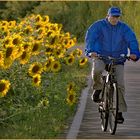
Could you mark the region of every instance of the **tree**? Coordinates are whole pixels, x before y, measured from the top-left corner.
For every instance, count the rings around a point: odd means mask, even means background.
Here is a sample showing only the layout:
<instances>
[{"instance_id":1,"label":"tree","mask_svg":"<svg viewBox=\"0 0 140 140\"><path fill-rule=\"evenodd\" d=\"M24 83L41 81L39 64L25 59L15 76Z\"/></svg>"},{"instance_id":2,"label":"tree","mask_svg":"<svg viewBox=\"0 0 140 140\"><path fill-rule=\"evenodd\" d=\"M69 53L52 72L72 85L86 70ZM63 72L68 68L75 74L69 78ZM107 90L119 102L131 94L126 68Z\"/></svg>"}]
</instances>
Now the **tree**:
<instances>
[{"instance_id":1,"label":"tree","mask_svg":"<svg viewBox=\"0 0 140 140\"><path fill-rule=\"evenodd\" d=\"M25 16L27 16L25 15L29 12L27 11L31 11L32 8L36 5L40 3L41 2L26 1L9 1L5 3L5 9L1 10L2 14L1 15L2 18L8 20L18 20L16 19L21 18Z\"/></svg>"}]
</instances>

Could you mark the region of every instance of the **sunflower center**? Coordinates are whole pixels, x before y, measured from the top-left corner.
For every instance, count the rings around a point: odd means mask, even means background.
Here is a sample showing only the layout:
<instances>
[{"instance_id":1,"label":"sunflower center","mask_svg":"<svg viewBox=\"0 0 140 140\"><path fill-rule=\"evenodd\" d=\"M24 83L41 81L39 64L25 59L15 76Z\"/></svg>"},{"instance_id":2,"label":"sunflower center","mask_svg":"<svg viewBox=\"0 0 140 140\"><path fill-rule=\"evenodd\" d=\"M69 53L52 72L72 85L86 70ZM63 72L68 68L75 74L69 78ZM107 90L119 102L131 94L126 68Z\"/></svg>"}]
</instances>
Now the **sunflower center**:
<instances>
[{"instance_id":1,"label":"sunflower center","mask_svg":"<svg viewBox=\"0 0 140 140\"><path fill-rule=\"evenodd\" d=\"M35 43L33 46L32 52L34 52L38 50L39 44Z\"/></svg>"},{"instance_id":2,"label":"sunflower center","mask_svg":"<svg viewBox=\"0 0 140 140\"><path fill-rule=\"evenodd\" d=\"M49 37L52 33L53 32L49 31L46 36Z\"/></svg>"},{"instance_id":3,"label":"sunflower center","mask_svg":"<svg viewBox=\"0 0 140 140\"><path fill-rule=\"evenodd\" d=\"M57 69L58 68L58 64L54 64L54 69Z\"/></svg>"},{"instance_id":4,"label":"sunflower center","mask_svg":"<svg viewBox=\"0 0 140 140\"><path fill-rule=\"evenodd\" d=\"M24 47L25 51L29 46L28 44L25 44Z\"/></svg>"},{"instance_id":5,"label":"sunflower center","mask_svg":"<svg viewBox=\"0 0 140 140\"><path fill-rule=\"evenodd\" d=\"M40 21L40 17L38 17L37 16L36 21Z\"/></svg>"},{"instance_id":6,"label":"sunflower center","mask_svg":"<svg viewBox=\"0 0 140 140\"><path fill-rule=\"evenodd\" d=\"M39 81L37 77L34 78L34 83L37 83Z\"/></svg>"},{"instance_id":7,"label":"sunflower center","mask_svg":"<svg viewBox=\"0 0 140 140\"><path fill-rule=\"evenodd\" d=\"M42 25L36 25L36 29L39 29L41 26Z\"/></svg>"},{"instance_id":8,"label":"sunflower center","mask_svg":"<svg viewBox=\"0 0 140 140\"><path fill-rule=\"evenodd\" d=\"M55 43L56 37L53 37L50 42L51 46L52 45Z\"/></svg>"},{"instance_id":9,"label":"sunflower center","mask_svg":"<svg viewBox=\"0 0 140 140\"><path fill-rule=\"evenodd\" d=\"M8 38L6 41L5 39L5 44L10 44L8 43L10 42Z\"/></svg>"},{"instance_id":10,"label":"sunflower center","mask_svg":"<svg viewBox=\"0 0 140 140\"><path fill-rule=\"evenodd\" d=\"M69 98L70 101L72 102L74 98L74 96L72 95L70 95Z\"/></svg>"},{"instance_id":11,"label":"sunflower center","mask_svg":"<svg viewBox=\"0 0 140 140\"><path fill-rule=\"evenodd\" d=\"M28 34L29 34L30 30L28 27L26 30L25 28L25 33Z\"/></svg>"},{"instance_id":12,"label":"sunflower center","mask_svg":"<svg viewBox=\"0 0 140 140\"><path fill-rule=\"evenodd\" d=\"M45 66L48 67L52 64L50 63L52 62L48 61Z\"/></svg>"},{"instance_id":13,"label":"sunflower center","mask_svg":"<svg viewBox=\"0 0 140 140\"><path fill-rule=\"evenodd\" d=\"M14 48L11 47L7 48L6 53L6 58L10 57L12 53L13 49Z\"/></svg>"},{"instance_id":14,"label":"sunflower center","mask_svg":"<svg viewBox=\"0 0 140 140\"><path fill-rule=\"evenodd\" d=\"M6 28L3 27L0 29L4 30Z\"/></svg>"},{"instance_id":15,"label":"sunflower center","mask_svg":"<svg viewBox=\"0 0 140 140\"><path fill-rule=\"evenodd\" d=\"M59 51L58 49L56 52L56 55L60 55L61 53L60 49Z\"/></svg>"},{"instance_id":16,"label":"sunflower center","mask_svg":"<svg viewBox=\"0 0 140 140\"><path fill-rule=\"evenodd\" d=\"M4 83L0 83L0 92L3 92L5 90L6 86Z\"/></svg>"},{"instance_id":17,"label":"sunflower center","mask_svg":"<svg viewBox=\"0 0 140 140\"><path fill-rule=\"evenodd\" d=\"M2 26L5 26L6 24L7 23L2 23Z\"/></svg>"},{"instance_id":18,"label":"sunflower center","mask_svg":"<svg viewBox=\"0 0 140 140\"><path fill-rule=\"evenodd\" d=\"M67 44L68 42L68 40L66 40L65 39L64 44Z\"/></svg>"},{"instance_id":19,"label":"sunflower center","mask_svg":"<svg viewBox=\"0 0 140 140\"><path fill-rule=\"evenodd\" d=\"M86 61L83 59L82 58L81 63L84 63Z\"/></svg>"},{"instance_id":20,"label":"sunflower center","mask_svg":"<svg viewBox=\"0 0 140 140\"><path fill-rule=\"evenodd\" d=\"M72 63L73 59L71 58L69 58L68 61L70 63Z\"/></svg>"},{"instance_id":21,"label":"sunflower center","mask_svg":"<svg viewBox=\"0 0 140 140\"><path fill-rule=\"evenodd\" d=\"M73 86L71 84L69 87L69 90L71 90Z\"/></svg>"},{"instance_id":22,"label":"sunflower center","mask_svg":"<svg viewBox=\"0 0 140 140\"><path fill-rule=\"evenodd\" d=\"M25 50L21 56L22 59L25 59L26 57L27 52L26 54Z\"/></svg>"},{"instance_id":23,"label":"sunflower center","mask_svg":"<svg viewBox=\"0 0 140 140\"><path fill-rule=\"evenodd\" d=\"M14 39L13 40L13 44L15 45L19 44L19 40L20 39L16 38Z\"/></svg>"},{"instance_id":24,"label":"sunflower center","mask_svg":"<svg viewBox=\"0 0 140 140\"><path fill-rule=\"evenodd\" d=\"M37 65L33 67L32 71L33 73L37 73L39 70L40 69L39 66L37 66Z\"/></svg>"}]
</instances>

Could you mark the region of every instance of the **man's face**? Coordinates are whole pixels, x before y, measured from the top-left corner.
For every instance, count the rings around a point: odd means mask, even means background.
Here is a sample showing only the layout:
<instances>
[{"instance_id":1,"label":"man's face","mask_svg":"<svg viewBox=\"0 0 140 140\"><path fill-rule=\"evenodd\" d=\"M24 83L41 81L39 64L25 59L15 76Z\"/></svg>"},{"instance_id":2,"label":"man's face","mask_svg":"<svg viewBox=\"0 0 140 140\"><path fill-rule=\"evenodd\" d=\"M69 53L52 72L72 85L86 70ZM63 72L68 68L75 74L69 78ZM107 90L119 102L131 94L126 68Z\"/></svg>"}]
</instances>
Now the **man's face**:
<instances>
[{"instance_id":1,"label":"man's face","mask_svg":"<svg viewBox=\"0 0 140 140\"><path fill-rule=\"evenodd\" d=\"M119 16L114 16L108 15L108 17L107 17L109 22L111 23L109 24L116 25L117 24L120 18Z\"/></svg>"}]
</instances>

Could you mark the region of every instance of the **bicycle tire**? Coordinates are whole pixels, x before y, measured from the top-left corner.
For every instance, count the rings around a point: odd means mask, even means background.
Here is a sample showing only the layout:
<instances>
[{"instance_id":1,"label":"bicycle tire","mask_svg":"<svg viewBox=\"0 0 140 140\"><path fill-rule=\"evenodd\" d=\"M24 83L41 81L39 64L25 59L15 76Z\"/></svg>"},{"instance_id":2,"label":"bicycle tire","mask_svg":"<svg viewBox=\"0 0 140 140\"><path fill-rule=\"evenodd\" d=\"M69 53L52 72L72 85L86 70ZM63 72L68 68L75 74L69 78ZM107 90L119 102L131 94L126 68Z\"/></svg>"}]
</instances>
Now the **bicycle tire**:
<instances>
[{"instance_id":1,"label":"bicycle tire","mask_svg":"<svg viewBox=\"0 0 140 140\"><path fill-rule=\"evenodd\" d=\"M108 120L109 126L109 130L112 135L114 135L116 131L117 127L117 121L118 107L118 88L117 83L110 84L110 85L109 89L110 87L109 100L109 116Z\"/></svg>"},{"instance_id":2,"label":"bicycle tire","mask_svg":"<svg viewBox=\"0 0 140 140\"><path fill-rule=\"evenodd\" d=\"M101 97L102 95L101 99L102 101L99 106L100 110L101 123L101 127L102 131L106 131L108 126L108 119L109 115L108 108L108 95L107 91L108 93L106 84L104 81L104 86L102 92L102 93Z\"/></svg>"}]
</instances>

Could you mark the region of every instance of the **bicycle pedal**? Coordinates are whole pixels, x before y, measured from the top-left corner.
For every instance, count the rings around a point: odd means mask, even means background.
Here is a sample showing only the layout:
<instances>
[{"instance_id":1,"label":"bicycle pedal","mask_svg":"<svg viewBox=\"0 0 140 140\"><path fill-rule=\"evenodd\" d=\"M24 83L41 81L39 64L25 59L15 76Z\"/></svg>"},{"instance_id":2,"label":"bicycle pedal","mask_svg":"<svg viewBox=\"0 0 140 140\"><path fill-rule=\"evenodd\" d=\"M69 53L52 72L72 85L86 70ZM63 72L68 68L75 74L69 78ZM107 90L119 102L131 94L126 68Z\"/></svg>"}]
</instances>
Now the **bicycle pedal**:
<instances>
[{"instance_id":1,"label":"bicycle pedal","mask_svg":"<svg viewBox=\"0 0 140 140\"><path fill-rule=\"evenodd\" d=\"M102 105L101 107L100 105L98 109L99 111L100 113L103 109Z\"/></svg>"},{"instance_id":2,"label":"bicycle pedal","mask_svg":"<svg viewBox=\"0 0 140 140\"><path fill-rule=\"evenodd\" d=\"M119 124L123 124L124 120L117 120L118 125Z\"/></svg>"}]
</instances>

